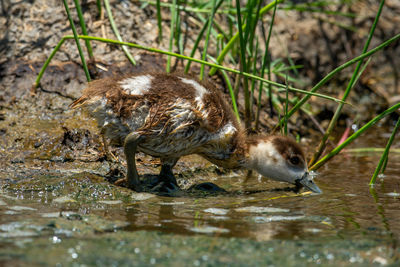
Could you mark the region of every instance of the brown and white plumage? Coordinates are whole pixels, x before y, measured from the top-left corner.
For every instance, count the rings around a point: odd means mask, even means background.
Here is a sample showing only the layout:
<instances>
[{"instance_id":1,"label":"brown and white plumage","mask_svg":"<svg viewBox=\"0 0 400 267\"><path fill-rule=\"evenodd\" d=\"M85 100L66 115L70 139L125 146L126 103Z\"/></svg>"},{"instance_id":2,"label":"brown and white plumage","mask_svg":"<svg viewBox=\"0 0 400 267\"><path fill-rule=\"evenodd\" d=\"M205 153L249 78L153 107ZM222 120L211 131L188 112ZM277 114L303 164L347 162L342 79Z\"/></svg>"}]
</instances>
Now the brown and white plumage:
<instances>
[{"instance_id":1,"label":"brown and white plumage","mask_svg":"<svg viewBox=\"0 0 400 267\"><path fill-rule=\"evenodd\" d=\"M280 136L257 137L247 138L232 112L231 108L222 95L211 83L198 81L194 78L179 74L149 73L141 73L103 79L90 82L80 98L73 102L71 106L75 108L83 106L97 119L100 130L114 144L124 145L128 163L128 181L134 189L139 190L137 171L134 163L129 164L134 158L135 151L141 151L152 156L160 158L163 166L161 172L161 179L177 184L171 170L180 157L189 154L198 154L217 165L227 168L237 168L244 167L256 170L260 173L274 179L293 183L297 180L310 181L307 177L307 168L302 150L295 142L288 138Z\"/></svg>"}]
</instances>

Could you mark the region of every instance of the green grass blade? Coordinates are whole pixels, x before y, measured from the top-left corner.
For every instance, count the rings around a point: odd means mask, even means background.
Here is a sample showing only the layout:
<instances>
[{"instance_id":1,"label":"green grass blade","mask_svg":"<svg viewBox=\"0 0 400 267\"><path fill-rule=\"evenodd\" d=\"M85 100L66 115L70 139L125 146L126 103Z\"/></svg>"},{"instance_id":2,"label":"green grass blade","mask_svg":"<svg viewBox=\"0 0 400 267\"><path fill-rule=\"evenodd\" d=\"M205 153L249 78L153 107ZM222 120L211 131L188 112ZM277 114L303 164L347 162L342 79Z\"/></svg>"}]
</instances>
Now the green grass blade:
<instances>
[{"instance_id":1,"label":"green grass blade","mask_svg":"<svg viewBox=\"0 0 400 267\"><path fill-rule=\"evenodd\" d=\"M377 177L379 173L383 173L385 169L388 158L389 151L394 139L397 132L400 126L400 117L399 117L396 124L388 141L384 151L380 159L372 177L369 184L371 185L375 184L376 180Z\"/></svg>"},{"instance_id":2,"label":"green grass blade","mask_svg":"<svg viewBox=\"0 0 400 267\"><path fill-rule=\"evenodd\" d=\"M111 10L109 2L109 0L104 0L104 2L106 10L110 23L110 24L115 35L120 42L122 42L122 39L116 26ZM122 50L123 50L126 56L131 63L132 65L136 65L136 62L133 57L128 50L129 49L125 46L122 46Z\"/></svg>"},{"instance_id":3,"label":"green grass blade","mask_svg":"<svg viewBox=\"0 0 400 267\"><path fill-rule=\"evenodd\" d=\"M336 125L340 115L343 107L343 103L340 103L337 108L319 145L313 157L310 162L310 166L311 165L318 160L326 146L326 143L328 139ZM361 67L363 63L363 59L357 63L357 64L352 76L349 82L342 98L345 102L350 92L357 80L357 77L359 77L359 72ZM381 2L373 24L370 30L369 35L365 44L361 53L365 53L368 49L371 40L373 36L384 4L385 0L382 0Z\"/></svg>"},{"instance_id":4,"label":"green grass blade","mask_svg":"<svg viewBox=\"0 0 400 267\"><path fill-rule=\"evenodd\" d=\"M218 56L217 59L217 64L221 64L226 55L232 48L235 42L236 42L239 37L239 31L229 40L229 41L227 44ZM280 3L284 0L275 0L273 1L264 7L260 10L259 15L261 17L265 14L278 3ZM209 75L213 75L216 71L216 68L212 68L209 73ZM239 30L242 31L242 27L244 27L247 25L243 25Z\"/></svg>"},{"instance_id":5,"label":"green grass blade","mask_svg":"<svg viewBox=\"0 0 400 267\"><path fill-rule=\"evenodd\" d=\"M102 7L101 0L96 0L96 3L99 15L99 17L102 12Z\"/></svg>"},{"instance_id":6,"label":"green grass blade","mask_svg":"<svg viewBox=\"0 0 400 267\"><path fill-rule=\"evenodd\" d=\"M87 30L80 5L79 0L74 0L75 5L79 19L79 20L83 35L88 35ZM85 42L87 49L89 57L92 60L94 60L94 57L92 48L89 40L85 40Z\"/></svg>"},{"instance_id":7,"label":"green grass blade","mask_svg":"<svg viewBox=\"0 0 400 267\"><path fill-rule=\"evenodd\" d=\"M206 35L206 39L204 45L203 53L202 56L202 60L206 61L207 59L207 52L210 36L213 23L213 21L217 6L216 4L216 0L212 0L212 7L213 5L212 11L208 25L208 27ZM202 80L204 76L204 70L205 66L203 63L201 66L200 72L199 79ZM219 1L219 3L222 3L222 1Z\"/></svg>"},{"instance_id":8,"label":"green grass blade","mask_svg":"<svg viewBox=\"0 0 400 267\"><path fill-rule=\"evenodd\" d=\"M253 62L252 63L252 74L255 75L256 75L257 69L257 61L259 42L257 37L256 44L254 54L252 57ZM253 107L254 103L254 93L256 84L256 80L252 78L251 83L251 88L250 93L251 91L250 100L250 107ZM255 117L254 116L253 114L253 110L252 108L250 109L251 113L251 118Z\"/></svg>"},{"instance_id":9,"label":"green grass blade","mask_svg":"<svg viewBox=\"0 0 400 267\"><path fill-rule=\"evenodd\" d=\"M244 33L243 38L248 46L248 47L250 50L250 54L251 56L252 45L251 34L253 26L254 21L252 15L256 0L250 0L247 2L246 15L246 22L244 26ZM240 15L239 12L238 11L238 15ZM241 14L242 17L244 15L242 14ZM240 1L236 1L239 2L240 4Z\"/></svg>"},{"instance_id":10,"label":"green grass blade","mask_svg":"<svg viewBox=\"0 0 400 267\"><path fill-rule=\"evenodd\" d=\"M204 24L200 32L199 33L195 42L192 50L190 54L190 56L192 59L194 55L199 44L202 39L204 33L207 28L207 26L209 22L209 20L207 20ZM192 61L188 61L185 67L185 73L188 73L190 68L191 64Z\"/></svg>"},{"instance_id":11,"label":"green grass blade","mask_svg":"<svg viewBox=\"0 0 400 267\"><path fill-rule=\"evenodd\" d=\"M288 90L286 87L285 98L285 103L284 120L284 135L287 136L288 134L287 123L288 125L288 117L287 117L289 102L288 94ZM288 81L286 76L286 79L285 79L287 87L288 87Z\"/></svg>"},{"instance_id":12,"label":"green grass blade","mask_svg":"<svg viewBox=\"0 0 400 267\"><path fill-rule=\"evenodd\" d=\"M332 122L336 122L337 121L340 114L338 113L334 113L334 115L331 120L329 125L327 131L326 130L323 137L321 140L317 149L309 163L309 165L311 165L315 163L321 155L324 150L326 146L326 143L330 135L327 132L331 133L332 129L333 130L334 124L332 127ZM361 76L364 71L371 60L371 58L368 58L367 62L366 62L356 76L356 78L353 83L351 89L353 88L358 80ZM341 99L344 100L344 98Z\"/></svg>"},{"instance_id":13,"label":"green grass blade","mask_svg":"<svg viewBox=\"0 0 400 267\"><path fill-rule=\"evenodd\" d=\"M245 76L249 78L255 79L274 86L280 88L286 88L286 86L263 78L254 75L249 73L244 73L241 71L233 69L198 59L163 50L144 46L133 43L126 42L98 37L90 36L85 36L81 35L77 38L84 40L90 40L102 42L112 44L119 45L123 45L151 52L163 54L180 58L186 60L192 61L198 63L207 65L214 68L228 71L237 74ZM365 58L379 51L383 48L394 42L400 38L400 34L386 41L377 47L364 54L357 57L349 61L340 67L341 69L357 62L361 59ZM337 102L341 102L341 100L328 96L295 88L289 86L288 89L291 91L298 92L304 94L324 98L333 101ZM60 47L62 43L61 42L56 46L50 55L53 57ZM48 58L45 65L41 69L40 73L42 73L48 65L50 60ZM74 39L74 36L70 35L67 35L62 38L65 40L70 39ZM36 81L39 85L40 79ZM279 92L279 89L274 89Z\"/></svg>"},{"instance_id":14,"label":"green grass blade","mask_svg":"<svg viewBox=\"0 0 400 267\"><path fill-rule=\"evenodd\" d=\"M313 93L317 91L336 74L346 68L358 62L363 59L368 57L378 52L386 47L391 44L400 39L400 34L398 34L384 42L378 46L372 49L367 52L356 57L350 60L336 68L329 73L314 86L314 87L308 92ZM311 95L307 95L301 99L290 111L289 109L288 117L292 116L305 102L307 102Z\"/></svg>"},{"instance_id":15,"label":"green grass blade","mask_svg":"<svg viewBox=\"0 0 400 267\"><path fill-rule=\"evenodd\" d=\"M74 23L70 14L70 11L66 0L63 0L64 5L70 24L70 26L73 32L74 37L79 53L82 63L85 74L88 82L91 81L90 75L88 69L84 55L81 47L76 29Z\"/></svg>"},{"instance_id":16,"label":"green grass blade","mask_svg":"<svg viewBox=\"0 0 400 267\"><path fill-rule=\"evenodd\" d=\"M177 6L178 11L182 11L196 13L205 13L209 14L212 12L212 8L203 8L193 7L189 5L193 4L195 5L200 3L191 2L187 2L189 1L185 2L188 6ZM221 10L217 10L216 14L217 13L231 14L235 14L235 13L233 9L225 9ZM141 0L139 1L147 4L156 5L157 5L157 1ZM162 2L161 1L160 6L163 7L171 8L173 4L164 2ZM183 1L180 2L183 3Z\"/></svg>"},{"instance_id":17,"label":"green grass blade","mask_svg":"<svg viewBox=\"0 0 400 267\"><path fill-rule=\"evenodd\" d=\"M229 78L225 70L220 70L228 87L228 90L231 98L233 110L234 110L234 113L239 123L240 123L240 116L238 111L237 104L235 96L233 87L232 86ZM212 61L216 62L216 59L208 55L208 56Z\"/></svg>"},{"instance_id":18,"label":"green grass blade","mask_svg":"<svg viewBox=\"0 0 400 267\"><path fill-rule=\"evenodd\" d=\"M260 77L264 77L266 65L267 66L268 80L271 80L270 56L269 49L269 44L272 33L272 30L278 3L277 2L274 6L273 14L272 15L270 24L267 38L265 38L265 34L264 27L262 27L263 34L265 41L265 49L262 64L261 72ZM257 107L256 116L256 122L255 127L257 131L259 124L259 119L261 108L261 103L263 88L264 83L261 81L259 85L259 91ZM272 95L272 90L271 85L268 85L268 94L270 109L270 115L272 118L273 114Z\"/></svg>"},{"instance_id":19,"label":"green grass blade","mask_svg":"<svg viewBox=\"0 0 400 267\"><path fill-rule=\"evenodd\" d=\"M334 156L338 154L341 150L351 143L367 130L371 127L377 122L389 114L396 111L396 110L400 108L400 103L397 103L372 119L357 131L348 138L341 144L335 148L330 152L313 165L310 168L310 170L316 170L319 168Z\"/></svg>"},{"instance_id":20,"label":"green grass blade","mask_svg":"<svg viewBox=\"0 0 400 267\"><path fill-rule=\"evenodd\" d=\"M157 17L158 33L158 42L161 43L162 41L162 23L161 10L161 6L160 2L162 1L158 0L156 2Z\"/></svg>"},{"instance_id":21,"label":"green grass blade","mask_svg":"<svg viewBox=\"0 0 400 267\"><path fill-rule=\"evenodd\" d=\"M175 28L176 12L177 14L176 7L176 0L173 0L173 3L171 7L171 17L170 32L169 47L168 51L171 52L172 52L173 48L173 44ZM168 56L167 59L166 71L168 74L171 70L171 56Z\"/></svg>"},{"instance_id":22,"label":"green grass blade","mask_svg":"<svg viewBox=\"0 0 400 267\"><path fill-rule=\"evenodd\" d=\"M239 70L232 69L230 68L212 63L198 59L182 55L175 53L154 48L152 48L136 44L98 37L90 36L85 36L81 35L77 38L84 40L92 40L107 43L118 45L123 45L147 51L157 53L164 54L169 56L173 56L178 58L195 62L219 69L228 71L233 73L242 75L248 78L256 79L256 80L271 84L279 88L286 88L286 86L254 75L249 73L245 73ZM321 94L315 93L311 93L307 91L295 88L288 86L288 90L304 94L309 94L336 102L340 102L341 100L328 96ZM74 36L67 35L62 38L67 39L74 39ZM57 46L54 50L51 55L54 56L54 54L61 46ZM48 64L43 66L41 72L48 66ZM38 84L40 81L38 79ZM276 88L275 90L279 92Z\"/></svg>"},{"instance_id":23,"label":"green grass blade","mask_svg":"<svg viewBox=\"0 0 400 267\"><path fill-rule=\"evenodd\" d=\"M363 148L359 148L345 149L346 153L383 153L385 150L385 148L367 147L361 147ZM389 151L392 153L400 153L400 149L393 148Z\"/></svg>"},{"instance_id":24,"label":"green grass blade","mask_svg":"<svg viewBox=\"0 0 400 267\"><path fill-rule=\"evenodd\" d=\"M242 29L245 25L242 26L242 22L240 5L240 1L236 0L237 16L239 34L240 46L241 53L240 54L240 68L241 72L247 72L246 50L246 44L244 38ZM243 88L244 92L245 110L245 114L244 118L246 130L250 128L250 107L248 85L248 78L245 76L243 80L244 84Z\"/></svg>"},{"instance_id":25,"label":"green grass blade","mask_svg":"<svg viewBox=\"0 0 400 267\"><path fill-rule=\"evenodd\" d=\"M40 83L40 81L44 73L52 59L58 51L67 38L64 36L59 42L53 50L50 55L46 60L39 73L36 79L31 91L35 92Z\"/></svg>"}]
</instances>

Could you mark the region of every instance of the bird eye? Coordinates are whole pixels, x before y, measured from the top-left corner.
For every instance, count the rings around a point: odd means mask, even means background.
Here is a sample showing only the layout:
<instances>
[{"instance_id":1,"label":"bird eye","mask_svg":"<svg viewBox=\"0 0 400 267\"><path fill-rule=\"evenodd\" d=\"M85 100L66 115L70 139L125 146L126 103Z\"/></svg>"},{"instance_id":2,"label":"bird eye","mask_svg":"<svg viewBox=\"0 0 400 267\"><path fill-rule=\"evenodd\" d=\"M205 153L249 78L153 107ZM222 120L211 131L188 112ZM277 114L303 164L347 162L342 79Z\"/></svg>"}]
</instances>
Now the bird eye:
<instances>
[{"instance_id":1,"label":"bird eye","mask_svg":"<svg viewBox=\"0 0 400 267\"><path fill-rule=\"evenodd\" d=\"M290 163L294 165L298 165L300 161L300 158L297 156L292 156L294 157L290 157L289 162L290 160Z\"/></svg>"}]
</instances>

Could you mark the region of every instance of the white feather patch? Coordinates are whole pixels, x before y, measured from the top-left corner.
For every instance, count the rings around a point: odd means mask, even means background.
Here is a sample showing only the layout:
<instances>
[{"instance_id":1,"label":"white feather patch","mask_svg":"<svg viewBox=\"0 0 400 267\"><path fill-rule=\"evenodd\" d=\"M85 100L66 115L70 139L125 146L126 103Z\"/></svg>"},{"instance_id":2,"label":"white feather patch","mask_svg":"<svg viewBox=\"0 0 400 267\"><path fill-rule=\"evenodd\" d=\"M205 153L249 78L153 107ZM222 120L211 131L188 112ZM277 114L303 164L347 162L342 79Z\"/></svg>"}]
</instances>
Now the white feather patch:
<instances>
[{"instance_id":1,"label":"white feather patch","mask_svg":"<svg viewBox=\"0 0 400 267\"><path fill-rule=\"evenodd\" d=\"M201 113L204 119L207 120L208 114L208 109L207 111L204 107L204 104L202 99L204 94L206 94L208 93L207 89L197 82L197 81L180 77L179 77L182 81L182 82L190 85L194 88L196 93L195 100L197 104L197 109L200 110Z\"/></svg>"},{"instance_id":2,"label":"white feather patch","mask_svg":"<svg viewBox=\"0 0 400 267\"><path fill-rule=\"evenodd\" d=\"M180 77L179 77L182 81L183 82L187 84L191 85L195 88L196 92L196 101L201 100L204 94L208 93L206 88L201 85L196 81L193 80Z\"/></svg>"},{"instance_id":3,"label":"white feather patch","mask_svg":"<svg viewBox=\"0 0 400 267\"><path fill-rule=\"evenodd\" d=\"M125 79L119 82L121 86L121 88L125 90L128 94L133 95L142 95L147 92L151 87L151 82L153 78L153 76L149 75L140 75L142 76L138 76L130 78Z\"/></svg>"}]
</instances>

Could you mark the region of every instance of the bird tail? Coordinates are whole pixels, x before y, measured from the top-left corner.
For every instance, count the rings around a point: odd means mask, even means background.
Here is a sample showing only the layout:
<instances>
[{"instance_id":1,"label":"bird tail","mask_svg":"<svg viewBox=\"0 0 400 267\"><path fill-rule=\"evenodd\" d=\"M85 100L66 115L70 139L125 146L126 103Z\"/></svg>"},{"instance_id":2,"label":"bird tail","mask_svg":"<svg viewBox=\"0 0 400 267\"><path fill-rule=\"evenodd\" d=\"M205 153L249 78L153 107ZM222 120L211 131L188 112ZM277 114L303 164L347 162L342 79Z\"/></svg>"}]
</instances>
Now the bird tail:
<instances>
[{"instance_id":1,"label":"bird tail","mask_svg":"<svg viewBox=\"0 0 400 267\"><path fill-rule=\"evenodd\" d=\"M74 101L69 105L70 108L75 109L80 107L85 104L85 102L89 99L84 95Z\"/></svg>"}]
</instances>

